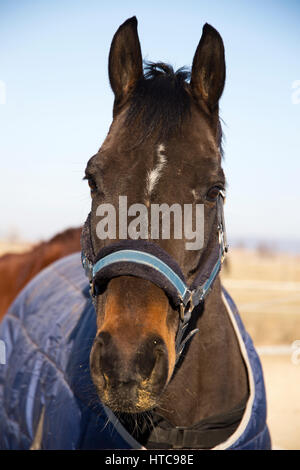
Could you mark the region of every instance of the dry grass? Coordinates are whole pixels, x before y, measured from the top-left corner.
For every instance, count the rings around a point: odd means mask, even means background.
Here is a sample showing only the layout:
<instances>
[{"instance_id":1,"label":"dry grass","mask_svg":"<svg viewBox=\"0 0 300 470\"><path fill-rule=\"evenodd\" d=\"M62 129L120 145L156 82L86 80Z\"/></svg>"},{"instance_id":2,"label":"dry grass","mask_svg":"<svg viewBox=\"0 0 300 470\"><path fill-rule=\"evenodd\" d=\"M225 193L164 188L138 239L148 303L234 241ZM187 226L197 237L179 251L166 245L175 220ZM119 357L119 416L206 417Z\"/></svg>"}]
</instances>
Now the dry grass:
<instances>
[{"instance_id":1,"label":"dry grass","mask_svg":"<svg viewBox=\"0 0 300 470\"><path fill-rule=\"evenodd\" d=\"M226 278L233 279L261 280L276 281L287 281L300 282L300 255L296 255L272 252L237 249L230 249L227 257L229 269L225 276Z\"/></svg>"},{"instance_id":2,"label":"dry grass","mask_svg":"<svg viewBox=\"0 0 300 470\"><path fill-rule=\"evenodd\" d=\"M296 339L300 339L300 256L280 254L264 254L241 250L232 250L228 257L227 269L223 270L222 277L223 283L236 302L244 322L256 345L275 344L290 344Z\"/></svg>"},{"instance_id":3,"label":"dry grass","mask_svg":"<svg viewBox=\"0 0 300 470\"><path fill-rule=\"evenodd\" d=\"M28 242L11 242L3 240L0 240L0 256L1 256L8 253L22 253L30 250L34 245Z\"/></svg>"}]
</instances>

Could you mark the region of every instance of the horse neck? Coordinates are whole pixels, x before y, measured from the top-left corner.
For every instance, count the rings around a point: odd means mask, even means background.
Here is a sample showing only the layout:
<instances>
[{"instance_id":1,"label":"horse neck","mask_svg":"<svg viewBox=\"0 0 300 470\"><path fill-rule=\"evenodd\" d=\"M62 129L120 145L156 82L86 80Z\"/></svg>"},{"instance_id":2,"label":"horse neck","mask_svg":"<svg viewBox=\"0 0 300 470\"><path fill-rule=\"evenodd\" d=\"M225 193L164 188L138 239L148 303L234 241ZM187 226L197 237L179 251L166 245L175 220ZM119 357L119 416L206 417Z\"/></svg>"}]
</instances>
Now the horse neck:
<instances>
[{"instance_id":1,"label":"horse neck","mask_svg":"<svg viewBox=\"0 0 300 470\"><path fill-rule=\"evenodd\" d=\"M174 426L190 426L207 417L230 411L246 397L248 390L247 375L235 333L222 298L220 281L217 277L212 291L205 302L203 313L199 317L197 323L199 331L193 338L188 348L184 352L185 356L164 393L158 408L157 412Z\"/></svg>"}]
</instances>

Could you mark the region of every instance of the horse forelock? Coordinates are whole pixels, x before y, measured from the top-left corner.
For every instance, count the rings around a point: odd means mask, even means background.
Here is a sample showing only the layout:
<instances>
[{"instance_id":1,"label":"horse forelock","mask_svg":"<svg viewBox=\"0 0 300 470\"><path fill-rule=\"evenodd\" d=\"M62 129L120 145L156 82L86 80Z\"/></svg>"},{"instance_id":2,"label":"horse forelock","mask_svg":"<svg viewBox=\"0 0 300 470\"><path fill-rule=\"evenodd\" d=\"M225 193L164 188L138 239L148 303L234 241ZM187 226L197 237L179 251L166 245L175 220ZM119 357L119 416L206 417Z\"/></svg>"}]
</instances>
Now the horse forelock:
<instances>
[{"instance_id":1,"label":"horse forelock","mask_svg":"<svg viewBox=\"0 0 300 470\"><path fill-rule=\"evenodd\" d=\"M188 79L191 73L185 68L181 68L176 71L169 65L161 62L157 63L148 62L145 66L145 71L144 75L137 83L132 93L126 116L125 124L130 128L134 126L141 142L150 137L156 136L157 141L166 139L174 135L179 132L184 121L189 117L191 105L191 97L188 91Z\"/></svg>"}]
</instances>

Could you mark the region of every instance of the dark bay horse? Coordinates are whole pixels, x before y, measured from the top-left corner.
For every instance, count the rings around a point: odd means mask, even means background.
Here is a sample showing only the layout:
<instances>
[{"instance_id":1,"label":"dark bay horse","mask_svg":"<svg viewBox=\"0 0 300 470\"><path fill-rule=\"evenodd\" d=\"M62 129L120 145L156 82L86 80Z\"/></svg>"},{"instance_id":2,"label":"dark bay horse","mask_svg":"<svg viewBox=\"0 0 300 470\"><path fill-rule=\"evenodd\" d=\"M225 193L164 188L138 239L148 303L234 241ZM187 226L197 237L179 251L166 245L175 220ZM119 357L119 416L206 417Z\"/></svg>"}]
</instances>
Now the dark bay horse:
<instances>
[{"instance_id":1,"label":"dark bay horse","mask_svg":"<svg viewBox=\"0 0 300 470\"><path fill-rule=\"evenodd\" d=\"M94 262L100 249L104 254L110 252L112 240L100 240L97 234L97 208L102 204L111 203L117 208L119 195L127 195L128 204L143 204L149 207L153 204L204 204L204 246L198 251L185 250L185 238L154 239L149 236L148 241L156 244L177 263L190 286L203 265L212 257L218 241L217 201L225 187L225 177L222 169L221 128L219 117L219 101L225 84L225 63L223 42L218 32L208 24L204 26L202 36L195 53L190 75L183 68L176 72L164 63L149 64L144 71L136 19L132 18L121 25L113 38L109 58L109 78L115 97L112 123L106 139L97 154L90 159L86 168L86 178L91 189L92 207L89 219L89 249L93 251ZM191 324L200 331L191 340L180 361L176 363L176 337L179 328L180 316L162 286L141 275L131 275L130 270L107 274L108 282L102 294L94 297L97 319L97 333L90 356L91 374L101 401L115 411L129 431L133 433L132 414L141 422L150 410L155 410L155 416L174 429L191 428L208 419L212 429L221 418L224 423L221 434L212 433L208 446L212 447L231 435L242 418L249 394L248 378L238 342L223 299L220 280L218 275L207 298L192 311ZM140 442L146 442L141 423L137 435ZM123 241L117 235L114 243ZM210 435L208 431L206 445Z\"/></svg>"},{"instance_id":2,"label":"dark bay horse","mask_svg":"<svg viewBox=\"0 0 300 470\"><path fill-rule=\"evenodd\" d=\"M0 448L58 449L63 448L119 448L270 449L270 441L266 420L266 405L263 376L259 359L231 298L221 285L219 273L226 250L226 242L223 209L226 182L222 167L222 133L219 116L219 102L225 84L225 58L222 38L214 28L206 24L194 56L191 72L181 69L176 72L164 63L149 63L144 70L136 20L134 16L119 27L112 41L109 57L109 79L115 96L112 122L108 135L97 154L89 160L85 172L91 191L91 211L83 227L81 241L83 266L90 282L90 294L78 253L52 264L28 285L13 304L0 327L0 346L7 347L0 360Z\"/></svg>"}]
</instances>

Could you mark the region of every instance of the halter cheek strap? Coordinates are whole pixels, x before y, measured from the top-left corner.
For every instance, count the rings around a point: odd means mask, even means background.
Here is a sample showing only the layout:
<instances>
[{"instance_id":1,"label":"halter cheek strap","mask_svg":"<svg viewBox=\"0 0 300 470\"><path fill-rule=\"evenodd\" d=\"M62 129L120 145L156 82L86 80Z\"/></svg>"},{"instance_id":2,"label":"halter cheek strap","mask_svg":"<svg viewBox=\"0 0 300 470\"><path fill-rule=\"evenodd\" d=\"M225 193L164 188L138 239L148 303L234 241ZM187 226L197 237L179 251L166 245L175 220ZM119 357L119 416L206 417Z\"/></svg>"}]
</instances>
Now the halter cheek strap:
<instances>
[{"instance_id":1,"label":"halter cheek strap","mask_svg":"<svg viewBox=\"0 0 300 470\"><path fill-rule=\"evenodd\" d=\"M144 240L126 240L112 244L101 249L96 257L92 252L92 243L90 235L90 218L85 224L82 235L82 264L90 281L92 298L104 292L108 283L112 278L127 275L135 276L148 280L162 288L174 306L180 309L180 321L176 339L176 360L177 362L187 342L199 329L194 329L185 336L190 319L194 308L205 300L220 270L227 249L223 209L223 201L225 194L221 191L217 201L217 218L218 244L214 249L212 254L196 276L191 286L188 286L180 268L174 259L158 245Z\"/></svg>"}]
</instances>

